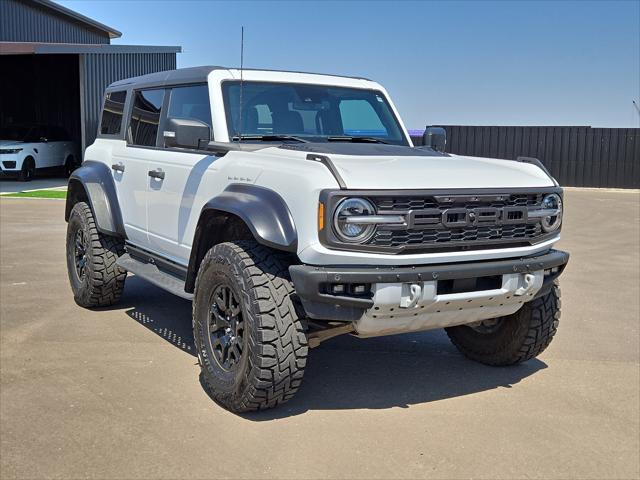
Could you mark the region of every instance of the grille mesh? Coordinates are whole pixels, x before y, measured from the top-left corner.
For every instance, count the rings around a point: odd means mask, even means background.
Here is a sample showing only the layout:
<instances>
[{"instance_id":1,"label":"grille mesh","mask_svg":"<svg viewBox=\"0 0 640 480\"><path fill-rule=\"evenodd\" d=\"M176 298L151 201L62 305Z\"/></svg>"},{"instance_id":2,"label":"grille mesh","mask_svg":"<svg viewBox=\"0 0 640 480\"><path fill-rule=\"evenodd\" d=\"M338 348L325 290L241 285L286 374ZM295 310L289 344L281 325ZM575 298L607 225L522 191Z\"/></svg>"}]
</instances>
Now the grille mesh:
<instances>
[{"instance_id":1,"label":"grille mesh","mask_svg":"<svg viewBox=\"0 0 640 480\"><path fill-rule=\"evenodd\" d=\"M402 229L380 225L368 244L379 247L407 247L413 250L423 248L453 247L464 244L472 248L479 248L483 245L494 243L513 243L532 242L544 234L539 222L525 222L503 225L496 224L459 227L446 227L441 224L421 226L420 228ZM411 210L415 211L431 209L444 210L454 208L464 208L468 209L488 207L496 208L509 207L535 207L541 205L543 194L518 194L502 195L503 199L490 198L470 201L465 197L462 201L451 197L447 201L430 196L420 197L412 196L376 197L370 198L376 203L377 211L387 213L392 212L405 213Z\"/></svg>"},{"instance_id":2,"label":"grille mesh","mask_svg":"<svg viewBox=\"0 0 640 480\"><path fill-rule=\"evenodd\" d=\"M536 206L541 204L543 194L514 194L509 196L502 201L455 202L439 203L434 197L378 197L373 199L379 211L395 211L418 210L434 208L462 208L491 207L498 208L508 206Z\"/></svg>"}]
</instances>

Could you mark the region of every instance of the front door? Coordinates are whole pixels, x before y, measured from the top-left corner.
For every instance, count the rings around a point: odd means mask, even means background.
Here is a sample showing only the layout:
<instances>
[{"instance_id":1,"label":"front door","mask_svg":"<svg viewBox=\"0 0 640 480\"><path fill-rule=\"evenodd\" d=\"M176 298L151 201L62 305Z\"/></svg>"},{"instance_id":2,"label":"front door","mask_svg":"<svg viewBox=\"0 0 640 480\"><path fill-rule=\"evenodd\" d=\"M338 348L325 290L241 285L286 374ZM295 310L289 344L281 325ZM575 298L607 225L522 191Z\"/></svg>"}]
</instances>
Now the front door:
<instances>
[{"instance_id":1,"label":"front door","mask_svg":"<svg viewBox=\"0 0 640 480\"><path fill-rule=\"evenodd\" d=\"M204 193L202 185L212 185L211 175L215 175L215 162L218 157L196 153L177 152L168 150L155 152L154 161L150 163L151 171L157 175L148 178L148 237L150 249L173 261L186 266L189 260L195 226L202 206L209 199Z\"/></svg>"},{"instance_id":2,"label":"front door","mask_svg":"<svg viewBox=\"0 0 640 480\"><path fill-rule=\"evenodd\" d=\"M203 186L210 187L216 183L216 171L215 164L217 157L186 148L172 149L161 148L154 151L150 169L151 173L148 179L148 234L150 249L184 266L188 264L195 227L201 208L211 195ZM212 127L209 98L207 84L174 87L167 91L165 102L166 112L164 118L198 120ZM160 132L160 146L164 147L163 132ZM161 125L167 123L162 120Z\"/></svg>"}]
</instances>

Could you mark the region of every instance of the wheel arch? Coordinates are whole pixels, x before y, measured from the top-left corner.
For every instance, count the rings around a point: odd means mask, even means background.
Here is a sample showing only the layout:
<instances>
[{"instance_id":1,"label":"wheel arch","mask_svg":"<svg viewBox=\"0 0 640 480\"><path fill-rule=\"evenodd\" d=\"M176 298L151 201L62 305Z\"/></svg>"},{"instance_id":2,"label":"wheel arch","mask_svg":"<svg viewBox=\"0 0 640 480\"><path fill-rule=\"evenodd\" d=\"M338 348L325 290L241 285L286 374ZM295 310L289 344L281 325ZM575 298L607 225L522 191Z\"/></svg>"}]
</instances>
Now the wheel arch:
<instances>
[{"instance_id":1,"label":"wheel arch","mask_svg":"<svg viewBox=\"0 0 640 480\"><path fill-rule=\"evenodd\" d=\"M32 152L28 152L22 159L22 161L20 165L20 169L27 162L29 161L33 162L34 169L37 168L37 162L36 158L38 156Z\"/></svg>"},{"instance_id":2,"label":"wheel arch","mask_svg":"<svg viewBox=\"0 0 640 480\"><path fill-rule=\"evenodd\" d=\"M265 246L294 254L297 250L297 231L290 211L282 197L272 190L254 185L232 184L219 195L213 198L204 205L201 211L195 231L184 290L192 294L195 287L195 280L200 263L210 248L216 244L228 241L252 239Z\"/></svg>"},{"instance_id":3,"label":"wheel arch","mask_svg":"<svg viewBox=\"0 0 640 480\"><path fill-rule=\"evenodd\" d=\"M86 160L81 167L73 171L69 179L65 211L65 221L69 220L70 213L76 203L83 201L87 202L94 216L97 229L102 233L109 235L126 238L123 221L111 172L105 164Z\"/></svg>"}]
</instances>

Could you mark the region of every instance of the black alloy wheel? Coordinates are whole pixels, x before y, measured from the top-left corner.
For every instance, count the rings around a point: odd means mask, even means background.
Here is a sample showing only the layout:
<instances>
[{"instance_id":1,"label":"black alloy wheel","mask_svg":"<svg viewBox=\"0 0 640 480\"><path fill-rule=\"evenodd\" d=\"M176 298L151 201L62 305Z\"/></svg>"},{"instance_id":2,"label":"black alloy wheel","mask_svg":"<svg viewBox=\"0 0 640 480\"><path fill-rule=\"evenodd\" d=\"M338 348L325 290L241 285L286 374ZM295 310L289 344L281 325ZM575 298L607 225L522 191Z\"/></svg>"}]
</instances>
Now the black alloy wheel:
<instances>
[{"instance_id":1,"label":"black alloy wheel","mask_svg":"<svg viewBox=\"0 0 640 480\"><path fill-rule=\"evenodd\" d=\"M209 340L208 345L211 356L224 371L232 371L237 367L241 359L244 348L244 320L240 302L230 285L223 283L215 288L212 295L209 322Z\"/></svg>"},{"instance_id":2,"label":"black alloy wheel","mask_svg":"<svg viewBox=\"0 0 640 480\"><path fill-rule=\"evenodd\" d=\"M18 180L24 182L28 182L32 180L35 176L36 171L35 167L35 163L32 157L27 157L24 161L21 169L18 175Z\"/></svg>"},{"instance_id":3,"label":"black alloy wheel","mask_svg":"<svg viewBox=\"0 0 640 480\"><path fill-rule=\"evenodd\" d=\"M86 273L87 259L87 245L85 233L83 229L78 229L75 236L74 251L75 266L75 270L78 280L82 281L85 277Z\"/></svg>"}]
</instances>

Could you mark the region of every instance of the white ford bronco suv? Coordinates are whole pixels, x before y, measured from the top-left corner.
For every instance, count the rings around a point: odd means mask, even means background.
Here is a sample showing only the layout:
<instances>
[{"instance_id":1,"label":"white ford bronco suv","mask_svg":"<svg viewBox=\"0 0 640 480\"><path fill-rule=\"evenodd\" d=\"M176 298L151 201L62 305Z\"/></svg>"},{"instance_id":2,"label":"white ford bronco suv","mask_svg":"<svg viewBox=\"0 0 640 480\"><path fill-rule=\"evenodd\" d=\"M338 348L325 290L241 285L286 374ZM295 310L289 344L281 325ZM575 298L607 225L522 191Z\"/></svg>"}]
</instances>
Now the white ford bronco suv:
<instances>
[{"instance_id":1,"label":"white ford bronco suv","mask_svg":"<svg viewBox=\"0 0 640 480\"><path fill-rule=\"evenodd\" d=\"M192 302L194 340L202 372L202 382L211 397L234 413L273 407L291 398L300 386L310 348L341 333L367 337L445 328L454 345L468 358L490 365L512 365L535 357L547 347L557 330L560 305L557 281L570 256L551 247L558 241L562 217L562 190L537 159L521 158L515 161L444 154L444 130L427 128L424 146L415 147L384 87L366 79L302 73L198 67L152 74L116 82L107 88L97 140L86 150L84 163L70 177L66 209L68 274L76 303L84 307L104 307L119 301L128 271Z\"/></svg>"}]
</instances>

